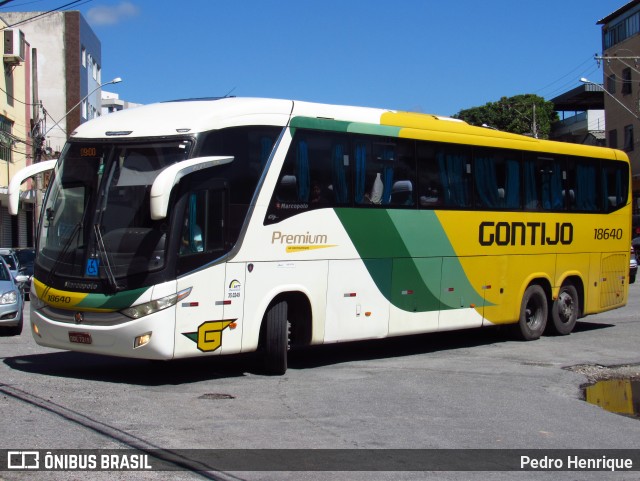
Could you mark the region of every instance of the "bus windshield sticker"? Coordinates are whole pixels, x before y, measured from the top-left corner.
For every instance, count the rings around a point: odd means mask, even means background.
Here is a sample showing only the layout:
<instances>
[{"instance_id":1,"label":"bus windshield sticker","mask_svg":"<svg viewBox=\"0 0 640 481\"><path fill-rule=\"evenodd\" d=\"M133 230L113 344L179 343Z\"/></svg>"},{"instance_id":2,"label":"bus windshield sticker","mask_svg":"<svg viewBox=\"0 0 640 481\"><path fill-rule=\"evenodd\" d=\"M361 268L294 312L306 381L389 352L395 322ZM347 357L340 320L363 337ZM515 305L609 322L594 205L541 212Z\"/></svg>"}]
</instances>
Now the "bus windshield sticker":
<instances>
[{"instance_id":1,"label":"bus windshield sticker","mask_svg":"<svg viewBox=\"0 0 640 481\"><path fill-rule=\"evenodd\" d=\"M98 276L99 268L99 259L95 258L91 258L87 260L87 262L85 271L85 275L89 277L96 277Z\"/></svg>"}]
</instances>

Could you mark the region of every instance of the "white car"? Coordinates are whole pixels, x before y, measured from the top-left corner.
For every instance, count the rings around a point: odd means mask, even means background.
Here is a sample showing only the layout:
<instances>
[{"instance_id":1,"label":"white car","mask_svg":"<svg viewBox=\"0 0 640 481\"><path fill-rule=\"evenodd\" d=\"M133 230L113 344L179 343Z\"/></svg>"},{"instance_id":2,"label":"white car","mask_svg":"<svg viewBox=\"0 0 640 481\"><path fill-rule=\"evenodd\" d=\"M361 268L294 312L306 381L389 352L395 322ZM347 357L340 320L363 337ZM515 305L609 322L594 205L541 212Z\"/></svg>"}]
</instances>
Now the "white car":
<instances>
[{"instance_id":1,"label":"white car","mask_svg":"<svg viewBox=\"0 0 640 481\"><path fill-rule=\"evenodd\" d=\"M629 282L630 284L635 282L636 275L638 267L638 263L633 246L631 246L630 259L630 267Z\"/></svg>"}]
</instances>

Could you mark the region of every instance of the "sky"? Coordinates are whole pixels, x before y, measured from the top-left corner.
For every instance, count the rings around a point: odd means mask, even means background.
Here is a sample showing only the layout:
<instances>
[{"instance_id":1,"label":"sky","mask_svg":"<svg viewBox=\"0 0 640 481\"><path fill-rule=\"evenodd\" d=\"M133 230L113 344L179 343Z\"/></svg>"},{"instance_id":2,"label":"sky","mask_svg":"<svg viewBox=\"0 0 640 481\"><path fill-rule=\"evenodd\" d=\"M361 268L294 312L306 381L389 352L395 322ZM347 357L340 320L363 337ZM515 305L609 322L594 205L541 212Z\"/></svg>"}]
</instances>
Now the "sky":
<instances>
[{"instance_id":1,"label":"sky","mask_svg":"<svg viewBox=\"0 0 640 481\"><path fill-rule=\"evenodd\" d=\"M13 0L0 8L0 17L3 11L79 10L102 43L102 82L121 76L123 82L106 87L124 100L144 104L175 99L224 96L267 97L385 108L446 115L515 95L532 93L550 99L580 85L580 77L602 83L602 68L594 57L602 53L600 20L628 2L619 0L290 0Z\"/></svg>"}]
</instances>

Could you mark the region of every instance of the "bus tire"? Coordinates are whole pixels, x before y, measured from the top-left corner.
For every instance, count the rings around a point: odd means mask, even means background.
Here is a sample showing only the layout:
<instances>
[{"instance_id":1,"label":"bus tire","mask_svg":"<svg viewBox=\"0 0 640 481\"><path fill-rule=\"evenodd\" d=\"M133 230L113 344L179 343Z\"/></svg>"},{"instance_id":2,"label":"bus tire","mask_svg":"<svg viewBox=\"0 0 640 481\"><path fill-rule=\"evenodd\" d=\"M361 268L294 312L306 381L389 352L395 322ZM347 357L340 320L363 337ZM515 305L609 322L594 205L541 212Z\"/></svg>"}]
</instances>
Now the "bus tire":
<instances>
[{"instance_id":1,"label":"bus tire","mask_svg":"<svg viewBox=\"0 0 640 481\"><path fill-rule=\"evenodd\" d=\"M288 310L288 305L286 301L280 301L269 308L265 318L266 325L265 330L264 359L264 369L267 374L276 375L281 375L285 373L287 369L287 358L289 347L289 333Z\"/></svg>"},{"instance_id":2,"label":"bus tire","mask_svg":"<svg viewBox=\"0 0 640 481\"><path fill-rule=\"evenodd\" d=\"M551 322L548 326L548 330L552 333L558 335L568 335L573 331L579 314L579 300L576 288L571 284L566 284L561 287L557 298L553 303L551 309Z\"/></svg>"},{"instance_id":3,"label":"bus tire","mask_svg":"<svg viewBox=\"0 0 640 481\"><path fill-rule=\"evenodd\" d=\"M532 284L526 289L522 299L519 319L516 332L518 337L523 340L529 341L538 339L544 331L547 323L548 311L548 301L544 290L540 285Z\"/></svg>"}]
</instances>

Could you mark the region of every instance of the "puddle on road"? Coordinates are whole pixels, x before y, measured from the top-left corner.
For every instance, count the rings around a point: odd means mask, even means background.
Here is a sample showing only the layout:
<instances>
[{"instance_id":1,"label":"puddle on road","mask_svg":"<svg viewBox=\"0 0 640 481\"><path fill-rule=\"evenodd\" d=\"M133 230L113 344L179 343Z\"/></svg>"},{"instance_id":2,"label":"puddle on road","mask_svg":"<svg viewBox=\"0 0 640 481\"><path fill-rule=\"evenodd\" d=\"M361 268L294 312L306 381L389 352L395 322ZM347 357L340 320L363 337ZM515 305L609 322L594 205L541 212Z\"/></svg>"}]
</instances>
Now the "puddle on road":
<instances>
[{"instance_id":1,"label":"puddle on road","mask_svg":"<svg viewBox=\"0 0 640 481\"><path fill-rule=\"evenodd\" d=\"M640 416L640 380L628 379L610 379L599 381L592 385L585 388L585 400L589 403L596 405L606 410L614 413L637 417Z\"/></svg>"}]
</instances>

